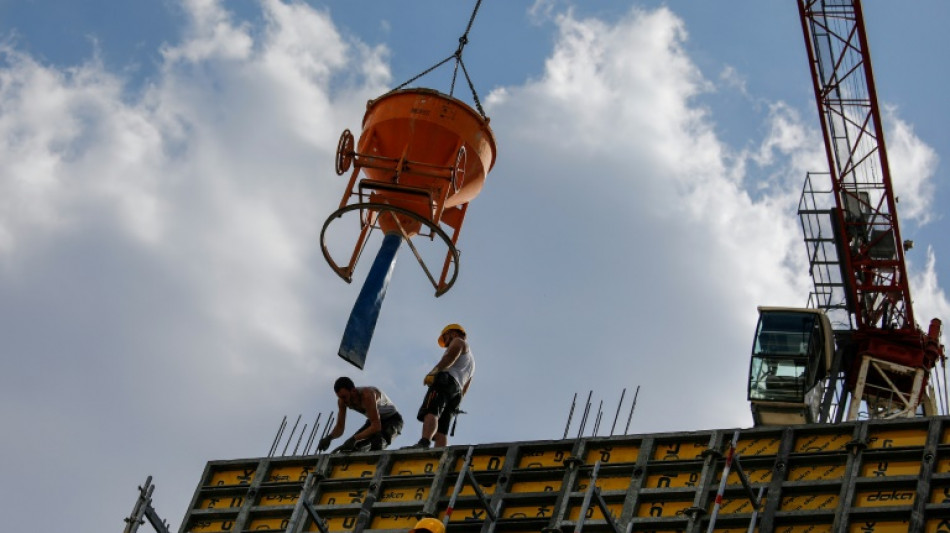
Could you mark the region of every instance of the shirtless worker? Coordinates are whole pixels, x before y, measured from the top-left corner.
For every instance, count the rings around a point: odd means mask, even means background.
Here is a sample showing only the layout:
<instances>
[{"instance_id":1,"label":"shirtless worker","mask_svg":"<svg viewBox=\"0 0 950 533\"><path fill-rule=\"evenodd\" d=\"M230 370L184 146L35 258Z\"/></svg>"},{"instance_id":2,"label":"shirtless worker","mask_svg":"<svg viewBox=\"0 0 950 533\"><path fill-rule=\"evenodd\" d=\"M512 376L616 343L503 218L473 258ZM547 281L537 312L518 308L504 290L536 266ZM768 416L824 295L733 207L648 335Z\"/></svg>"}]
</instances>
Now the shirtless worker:
<instances>
[{"instance_id":1,"label":"shirtless worker","mask_svg":"<svg viewBox=\"0 0 950 533\"><path fill-rule=\"evenodd\" d=\"M403 420L393 403L383 391L373 386L357 387L349 377L339 377L334 384L334 390L338 399L338 417L333 430L319 441L317 450L321 452L328 449L332 440L342 435L345 431L346 415L348 408L365 415L367 419L363 425L335 451L348 452L367 449L375 451L381 450L389 446L394 438L400 434L403 426Z\"/></svg>"},{"instance_id":2,"label":"shirtless worker","mask_svg":"<svg viewBox=\"0 0 950 533\"><path fill-rule=\"evenodd\" d=\"M439 346L446 349L441 359L425 378L423 383L429 388L416 418L423 423L421 439L410 448L429 448L433 441L436 447L443 447L447 445L447 435L452 419L469 387L475 368L474 360L467 339L467 334L460 324L448 324L442 331L438 339Z\"/></svg>"}]
</instances>

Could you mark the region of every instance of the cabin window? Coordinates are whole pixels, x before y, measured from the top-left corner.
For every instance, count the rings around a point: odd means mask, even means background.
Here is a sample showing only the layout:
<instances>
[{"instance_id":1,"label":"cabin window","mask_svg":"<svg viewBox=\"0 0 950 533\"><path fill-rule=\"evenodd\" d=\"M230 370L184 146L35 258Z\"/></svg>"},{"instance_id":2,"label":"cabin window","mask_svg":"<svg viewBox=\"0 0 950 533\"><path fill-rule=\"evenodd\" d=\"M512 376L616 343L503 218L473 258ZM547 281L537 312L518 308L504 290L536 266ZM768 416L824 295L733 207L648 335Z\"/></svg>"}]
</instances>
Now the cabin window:
<instances>
[{"instance_id":1,"label":"cabin window","mask_svg":"<svg viewBox=\"0 0 950 533\"><path fill-rule=\"evenodd\" d=\"M805 394L814 384L820 364L821 336L817 314L788 311L765 311L761 313L753 348L748 395L750 400L802 403L805 399Z\"/></svg>"}]
</instances>

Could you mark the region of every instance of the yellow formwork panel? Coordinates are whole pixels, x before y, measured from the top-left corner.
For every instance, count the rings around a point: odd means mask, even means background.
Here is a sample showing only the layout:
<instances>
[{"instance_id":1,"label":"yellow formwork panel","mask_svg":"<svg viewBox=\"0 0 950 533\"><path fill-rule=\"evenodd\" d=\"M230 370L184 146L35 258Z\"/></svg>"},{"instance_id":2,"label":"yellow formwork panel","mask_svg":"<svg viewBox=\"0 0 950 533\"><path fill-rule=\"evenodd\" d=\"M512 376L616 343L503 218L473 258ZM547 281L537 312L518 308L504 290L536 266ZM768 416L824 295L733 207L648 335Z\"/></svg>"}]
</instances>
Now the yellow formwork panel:
<instances>
[{"instance_id":1,"label":"yellow formwork panel","mask_svg":"<svg viewBox=\"0 0 950 533\"><path fill-rule=\"evenodd\" d=\"M903 447L925 447L927 436L927 431L924 427L923 429L903 429L881 430L872 430L867 439L868 449L883 449Z\"/></svg>"},{"instance_id":2,"label":"yellow formwork panel","mask_svg":"<svg viewBox=\"0 0 950 533\"><path fill-rule=\"evenodd\" d=\"M593 445L587 452L585 456L585 462L592 465L599 461L604 465L608 464L631 463L636 463L639 452L639 446L635 445L614 444L606 443L599 443Z\"/></svg>"},{"instance_id":3,"label":"yellow formwork panel","mask_svg":"<svg viewBox=\"0 0 950 533\"><path fill-rule=\"evenodd\" d=\"M743 467L743 471L751 484L766 484L770 482L772 478L773 469L764 467L749 468ZM730 472L727 485L739 485L742 483L737 470L733 468ZM716 477L716 481L720 481L722 472L718 471Z\"/></svg>"},{"instance_id":4,"label":"yellow formwork panel","mask_svg":"<svg viewBox=\"0 0 950 533\"><path fill-rule=\"evenodd\" d=\"M438 467L439 457L426 457L422 458L408 458L395 461L390 468L389 475L394 476L428 475L434 473Z\"/></svg>"},{"instance_id":5,"label":"yellow formwork panel","mask_svg":"<svg viewBox=\"0 0 950 533\"><path fill-rule=\"evenodd\" d=\"M256 465L252 466L232 468L213 471L209 480L204 486L208 487L233 486L248 485L253 481L256 471Z\"/></svg>"},{"instance_id":6,"label":"yellow formwork panel","mask_svg":"<svg viewBox=\"0 0 950 533\"><path fill-rule=\"evenodd\" d=\"M599 506L592 501L587 510L586 516L586 520L604 520L605 518ZM623 505L620 502L615 504L607 504L607 508L616 520L621 515ZM568 514L568 519L576 522L580 518L581 505L569 507Z\"/></svg>"},{"instance_id":7,"label":"yellow formwork panel","mask_svg":"<svg viewBox=\"0 0 950 533\"><path fill-rule=\"evenodd\" d=\"M935 470L936 473L943 473L950 472L950 458L946 458L942 459L938 459Z\"/></svg>"},{"instance_id":8,"label":"yellow formwork panel","mask_svg":"<svg viewBox=\"0 0 950 533\"><path fill-rule=\"evenodd\" d=\"M367 488L356 488L354 489L348 489L321 491L318 505L345 505L362 503L367 493Z\"/></svg>"},{"instance_id":9,"label":"yellow formwork panel","mask_svg":"<svg viewBox=\"0 0 950 533\"><path fill-rule=\"evenodd\" d=\"M893 461L885 459L875 460L872 458L866 463L862 464L861 469L861 477L887 477L913 475L919 475L921 465L920 461Z\"/></svg>"},{"instance_id":10,"label":"yellow formwork panel","mask_svg":"<svg viewBox=\"0 0 950 533\"><path fill-rule=\"evenodd\" d=\"M839 501L839 496L836 494L811 494L809 495L804 495L786 496L782 497L779 507L781 511L803 511L826 510L833 510L837 508Z\"/></svg>"},{"instance_id":11,"label":"yellow formwork panel","mask_svg":"<svg viewBox=\"0 0 950 533\"><path fill-rule=\"evenodd\" d=\"M752 513L755 509L748 497L742 497L740 498L724 498L721 503L719 513L725 515L733 514ZM760 511L765 504L766 498L763 498L761 502ZM712 509L712 505L710 505L710 512Z\"/></svg>"},{"instance_id":12,"label":"yellow formwork panel","mask_svg":"<svg viewBox=\"0 0 950 533\"><path fill-rule=\"evenodd\" d=\"M219 518L215 519L200 519L192 521L188 528L185 529L185 533L221 533L230 532L234 526L234 519L232 518L224 519Z\"/></svg>"},{"instance_id":13,"label":"yellow formwork panel","mask_svg":"<svg viewBox=\"0 0 950 533\"><path fill-rule=\"evenodd\" d=\"M477 494L468 480L466 480L459 492L459 496L472 496ZM495 489L495 485L494 483L489 486L479 484L480 489L487 495L493 494ZM455 484L453 479L453 483L447 483L445 487L444 494L446 496L450 496L454 491Z\"/></svg>"},{"instance_id":14,"label":"yellow formwork panel","mask_svg":"<svg viewBox=\"0 0 950 533\"><path fill-rule=\"evenodd\" d=\"M625 476L599 476L596 481L595 485L603 491L628 490L631 482L631 477L627 475ZM575 491L586 491L589 484L589 478L584 479L579 479Z\"/></svg>"},{"instance_id":15,"label":"yellow formwork panel","mask_svg":"<svg viewBox=\"0 0 950 533\"><path fill-rule=\"evenodd\" d=\"M558 448L560 449L553 448L538 450L523 450L518 463L518 468L523 469L528 469L554 467L562 467L564 460L570 457L570 447Z\"/></svg>"},{"instance_id":16,"label":"yellow formwork panel","mask_svg":"<svg viewBox=\"0 0 950 533\"><path fill-rule=\"evenodd\" d=\"M375 459L361 459L353 458L351 459L343 458L333 463L329 474L329 479L342 479L365 478L374 476L376 472L376 466Z\"/></svg>"},{"instance_id":17,"label":"yellow formwork panel","mask_svg":"<svg viewBox=\"0 0 950 533\"><path fill-rule=\"evenodd\" d=\"M643 488L672 488L695 487L700 478L700 471L693 472L670 472L654 473L647 476Z\"/></svg>"},{"instance_id":18,"label":"yellow formwork panel","mask_svg":"<svg viewBox=\"0 0 950 533\"><path fill-rule=\"evenodd\" d=\"M549 503L545 503L530 505L520 505L508 507L504 507L501 512L501 518L508 519L535 519L548 518L552 517L554 510L554 500Z\"/></svg>"},{"instance_id":19,"label":"yellow formwork panel","mask_svg":"<svg viewBox=\"0 0 950 533\"><path fill-rule=\"evenodd\" d=\"M950 504L950 486L944 486L940 487L935 487L931 492L930 503ZM950 532L950 528L948 528L947 532Z\"/></svg>"},{"instance_id":20,"label":"yellow formwork panel","mask_svg":"<svg viewBox=\"0 0 950 533\"><path fill-rule=\"evenodd\" d=\"M692 507L692 500L687 501L660 501L644 502L639 505L637 509L637 517L668 517L683 516L686 510Z\"/></svg>"},{"instance_id":21,"label":"yellow formwork panel","mask_svg":"<svg viewBox=\"0 0 950 533\"><path fill-rule=\"evenodd\" d=\"M778 453L781 442L781 436L775 436L773 437L762 437L740 438L736 447L736 453L743 457L754 457L773 456Z\"/></svg>"},{"instance_id":22,"label":"yellow formwork panel","mask_svg":"<svg viewBox=\"0 0 950 533\"><path fill-rule=\"evenodd\" d=\"M688 441L678 441L657 443L654 449L652 459L658 461L675 461L694 460L701 459L703 454L708 448L706 441L699 442L694 440Z\"/></svg>"},{"instance_id":23,"label":"yellow formwork panel","mask_svg":"<svg viewBox=\"0 0 950 533\"><path fill-rule=\"evenodd\" d=\"M300 491L292 492L276 492L263 494L257 499L257 504L266 507L272 507L278 505L297 505L297 502L300 498Z\"/></svg>"},{"instance_id":24,"label":"yellow formwork panel","mask_svg":"<svg viewBox=\"0 0 950 533\"><path fill-rule=\"evenodd\" d=\"M358 514L352 514L354 515L332 516L323 516L327 529L332 532L339 531L351 531L355 526ZM314 524L312 520L308 520L308 525L305 531L320 531L316 524Z\"/></svg>"},{"instance_id":25,"label":"yellow formwork panel","mask_svg":"<svg viewBox=\"0 0 950 533\"><path fill-rule=\"evenodd\" d=\"M865 520L856 520L848 524L848 533L908 533L909 521L883 521L875 520L871 521Z\"/></svg>"},{"instance_id":26,"label":"yellow formwork panel","mask_svg":"<svg viewBox=\"0 0 950 533\"><path fill-rule=\"evenodd\" d=\"M848 443L852 441L850 432L850 428L846 428L849 432L837 434L821 434L803 435L797 436L792 452L795 453L812 453L835 452L845 451Z\"/></svg>"},{"instance_id":27,"label":"yellow formwork panel","mask_svg":"<svg viewBox=\"0 0 950 533\"><path fill-rule=\"evenodd\" d=\"M273 517L251 518L245 530L256 531L286 531L289 524L289 516L285 517Z\"/></svg>"},{"instance_id":28,"label":"yellow formwork panel","mask_svg":"<svg viewBox=\"0 0 950 533\"><path fill-rule=\"evenodd\" d=\"M819 464L817 465L801 465L790 468L786 481L825 481L841 479L844 475L846 467L842 464Z\"/></svg>"},{"instance_id":29,"label":"yellow formwork panel","mask_svg":"<svg viewBox=\"0 0 950 533\"><path fill-rule=\"evenodd\" d=\"M833 531L832 524L795 524L793 525L779 525L774 528L774 533L832 533Z\"/></svg>"},{"instance_id":30,"label":"yellow formwork panel","mask_svg":"<svg viewBox=\"0 0 950 533\"><path fill-rule=\"evenodd\" d=\"M403 502L412 501L425 501L428 496L430 489L428 485L424 486L388 486L384 484L383 489L379 495L378 502L383 503Z\"/></svg>"},{"instance_id":31,"label":"yellow formwork panel","mask_svg":"<svg viewBox=\"0 0 950 533\"><path fill-rule=\"evenodd\" d=\"M314 465L297 465L293 466L276 466L270 469L264 479L264 482L273 483L277 483L296 482L303 483L307 477L314 469Z\"/></svg>"},{"instance_id":32,"label":"yellow formwork panel","mask_svg":"<svg viewBox=\"0 0 950 533\"><path fill-rule=\"evenodd\" d=\"M485 455L473 454L471 461L470 469L475 472L484 471L499 471L504 465L505 458L504 454L487 454ZM464 456L460 456L454 464L453 471L458 472L462 469L464 462Z\"/></svg>"},{"instance_id":33,"label":"yellow formwork panel","mask_svg":"<svg viewBox=\"0 0 950 533\"><path fill-rule=\"evenodd\" d=\"M909 506L913 504L916 492L915 490L900 490L892 489L890 490L874 490L858 492L855 497L854 504L855 507L872 507L895 506Z\"/></svg>"},{"instance_id":34,"label":"yellow formwork panel","mask_svg":"<svg viewBox=\"0 0 950 533\"><path fill-rule=\"evenodd\" d=\"M417 523L419 519L414 512L412 513L405 512L401 513L387 512L384 512L374 515L370 523L370 529L379 530L389 529L402 530L406 530L410 529Z\"/></svg>"},{"instance_id":35,"label":"yellow formwork panel","mask_svg":"<svg viewBox=\"0 0 950 533\"><path fill-rule=\"evenodd\" d=\"M299 499L300 491L288 491L286 492L266 493L261 495L257 503L260 506L274 506L295 505Z\"/></svg>"},{"instance_id":36,"label":"yellow formwork panel","mask_svg":"<svg viewBox=\"0 0 950 533\"><path fill-rule=\"evenodd\" d=\"M941 441L940 439L941 444L950 444L950 425L943 430L943 431L941 435Z\"/></svg>"},{"instance_id":37,"label":"yellow formwork panel","mask_svg":"<svg viewBox=\"0 0 950 533\"><path fill-rule=\"evenodd\" d=\"M924 533L945 533L950 532L950 518L939 518L935 519L926 521L924 529Z\"/></svg>"},{"instance_id":38,"label":"yellow formwork panel","mask_svg":"<svg viewBox=\"0 0 950 533\"><path fill-rule=\"evenodd\" d=\"M512 483L509 492L516 494L542 492L560 492L562 484L562 478L547 480L537 480L519 481Z\"/></svg>"},{"instance_id":39,"label":"yellow formwork panel","mask_svg":"<svg viewBox=\"0 0 950 533\"><path fill-rule=\"evenodd\" d=\"M237 495L233 496L211 496L200 499L195 509L223 509L240 508L244 503L245 499L245 495Z\"/></svg>"},{"instance_id":40,"label":"yellow formwork panel","mask_svg":"<svg viewBox=\"0 0 950 533\"><path fill-rule=\"evenodd\" d=\"M486 510L478 504L466 503L466 507L458 507L453 510L449 523L455 523L469 521L485 521L488 517ZM444 521L445 513L444 511L440 511L438 518L440 521ZM447 530L452 531L451 527Z\"/></svg>"}]
</instances>

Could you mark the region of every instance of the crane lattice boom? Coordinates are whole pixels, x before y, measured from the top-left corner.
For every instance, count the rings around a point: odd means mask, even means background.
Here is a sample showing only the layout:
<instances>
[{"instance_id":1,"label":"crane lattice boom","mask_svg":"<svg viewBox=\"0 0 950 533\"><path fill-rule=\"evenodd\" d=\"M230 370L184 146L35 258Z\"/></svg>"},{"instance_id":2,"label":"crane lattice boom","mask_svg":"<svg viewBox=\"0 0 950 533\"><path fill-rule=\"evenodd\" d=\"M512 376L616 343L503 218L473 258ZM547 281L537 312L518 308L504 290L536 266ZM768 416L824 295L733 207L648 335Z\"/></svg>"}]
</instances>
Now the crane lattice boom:
<instances>
[{"instance_id":1,"label":"crane lattice boom","mask_svg":"<svg viewBox=\"0 0 950 533\"><path fill-rule=\"evenodd\" d=\"M926 392L928 376L937 361L943 358L943 348L939 345L940 322L935 318L926 334L915 323L904 258L905 248L901 240L891 176L860 2L856 0L799 0L799 8L830 173L834 206L831 210L833 241L841 275L840 284L845 302L819 298L818 307L847 310L850 331L850 368L844 368L850 390L856 395L852 404L865 400L873 417L877 408L886 416L915 412ZM806 232L817 294L829 295L827 277L816 275L817 239L810 240ZM876 372L869 370L869 365L878 365Z\"/></svg>"}]
</instances>

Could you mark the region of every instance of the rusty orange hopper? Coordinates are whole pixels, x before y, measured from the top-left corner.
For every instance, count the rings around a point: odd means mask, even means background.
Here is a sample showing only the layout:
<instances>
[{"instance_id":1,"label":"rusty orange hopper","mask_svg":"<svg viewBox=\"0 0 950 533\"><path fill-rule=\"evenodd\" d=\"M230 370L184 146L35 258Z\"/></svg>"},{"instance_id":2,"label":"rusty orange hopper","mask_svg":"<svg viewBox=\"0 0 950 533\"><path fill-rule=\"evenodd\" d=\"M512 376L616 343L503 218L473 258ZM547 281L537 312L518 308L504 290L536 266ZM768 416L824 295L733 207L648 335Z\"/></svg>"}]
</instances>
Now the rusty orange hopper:
<instances>
[{"instance_id":1,"label":"rusty orange hopper","mask_svg":"<svg viewBox=\"0 0 950 533\"><path fill-rule=\"evenodd\" d=\"M363 128L355 148L353 136L348 129L341 135L336 156L336 170L341 176L352 168L349 181L338 209L328 217L321 232L321 249L331 268L347 282L351 282L356 264L372 231L379 228L384 235L383 243L355 305L346 330L355 332L352 338L366 341L356 348L341 345L340 355L361 368L400 244L404 241L410 246L439 297L449 290L457 279L459 255L456 245L469 203L478 195L495 160L495 141L487 119L459 100L430 89L405 89L391 92L369 102L363 121ZM358 213L359 233L351 253L345 263L335 261L327 246L327 228L348 213ZM441 239L447 251L437 278L410 241L417 236Z\"/></svg>"}]
</instances>

